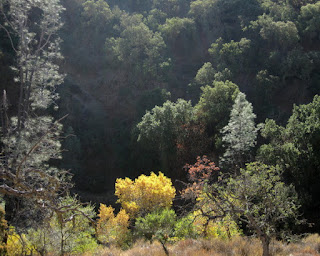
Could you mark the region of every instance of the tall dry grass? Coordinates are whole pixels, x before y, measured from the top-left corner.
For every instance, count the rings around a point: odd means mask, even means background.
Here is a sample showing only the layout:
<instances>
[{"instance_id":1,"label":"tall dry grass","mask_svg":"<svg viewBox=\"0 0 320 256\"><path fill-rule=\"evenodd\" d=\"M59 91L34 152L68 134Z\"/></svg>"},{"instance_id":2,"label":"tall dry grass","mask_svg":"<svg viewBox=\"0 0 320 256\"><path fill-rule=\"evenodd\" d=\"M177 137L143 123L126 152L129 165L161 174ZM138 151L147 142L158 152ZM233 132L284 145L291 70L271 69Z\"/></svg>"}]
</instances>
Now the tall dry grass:
<instances>
[{"instance_id":1,"label":"tall dry grass","mask_svg":"<svg viewBox=\"0 0 320 256\"><path fill-rule=\"evenodd\" d=\"M199 240L191 239L187 239L168 246L169 251L171 256L250 256L262 256L262 247L260 242L257 238L247 237L236 237L231 240L211 239L212 240L198 239ZM287 244L279 241L271 241L270 250L273 256L320 256L320 236L317 234L313 234L308 236L300 241L299 242ZM160 243L156 242L150 243L141 240L136 242L131 249L124 251L116 247L106 248L101 247L94 255L109 256L165 256L165 254Z\"/></svg>"}]
</instances>

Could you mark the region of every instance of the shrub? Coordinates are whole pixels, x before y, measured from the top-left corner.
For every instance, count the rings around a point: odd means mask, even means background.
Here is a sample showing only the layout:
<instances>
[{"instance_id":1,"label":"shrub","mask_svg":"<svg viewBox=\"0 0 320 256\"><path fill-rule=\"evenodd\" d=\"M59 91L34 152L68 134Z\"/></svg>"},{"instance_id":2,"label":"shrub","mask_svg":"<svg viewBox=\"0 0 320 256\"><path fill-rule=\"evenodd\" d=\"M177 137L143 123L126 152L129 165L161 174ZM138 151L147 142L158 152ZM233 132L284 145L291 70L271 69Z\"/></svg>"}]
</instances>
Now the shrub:
<instances>
[{"instance_id":1,"label":"shrub","mask_svg":"<svg viewBox=\"0 0 320 256\"><path fill-rule=\"evenodd\" d=\"M83 206L74 198L70 197L66 197L61 200L59 207L61 210L60 214L54 213L51 218L44 222L38 228L27 230L29 231L25 235L30 247L42 255L58 253L62 255L67 254L72 254L88 252L95 250L97 246L95 239L93 238L94 230L90 219L94 217L95 213L93 208L91 205ZM73 204L82 213L71 211L63 211L63 208Z\"/></svg>"},{"instance_id":2,"label":"shrub","mask_svg":"<svg viewBox=\"0 0 320 256\"><path fill-rule=\"evenodd\" d=\"M173 209L164 209L162 210L153 212L148 214L144 217L138 217L135 224L136 234L138 237L142 237L150 241L154 240L158 240L162 245L164 250L167 255L169 254L165 244L169 239L169 238L173 236L174 230L176 223L176 215Z\"/></svg>"},{"instance_id":3,"label":"shrub","mask_svg":"<svg viewBox=\"0 0 320 256\"><path fill-rule=\"evenodd\" d=\"M117 244L118 246L122 246L128 241L129 235L129 216L123 208L117 215L114 214L114 210L111 206L107 207L105 204L100 204L99 215L98 213L99 218L97 222L97 227L96 231L98 240L104 244L113 243Z\"/></svg>"},{"instance_id":4,"label":"shrub","mask_svg":"<svg viewBox=\"0 0 320 256\"><path fill-rule=\"evenodd\" d=\"M178 220L175 225L174 232L174 236L173 240L181 240L189 238L195 238L198 236L195 225L194 224L194 218L192 215L188 215Z\"/></svg>"},{"instance_id":5,"label":"shrub","mask_svg":"<svg viewBox=\"0 0 320 256\"><path fill-rule=\"evenodd\" d=\"M141 175L136 179L134 181L128 178L122 179L117 179L115 186L115 195L119 198L117 202L121 203L121 205L129 215L131 219L137 216L142 216L147 213L163 208L169 207L172 205L172 201L175 196L176 191L172 184L171 179L166 177L163 173L159 172L159 176L152 172L150 176Z\"/></svg>"},{"instance_id":6,"label":"shrub","mask_svg":"<svg viewBox=\"0 0 320 256\"><path fill-rule=\"evenodd\" d=\"M238 226L232 219L229 215L221 219L211 220L207 218L209 217L202 216L201 213L196 211L194 214L195 221L194 222L195 227L198 234L203 236L206 238L213 238L230 239L237 236L241 235L242 233Z\"/></svg>"}]
</instances>

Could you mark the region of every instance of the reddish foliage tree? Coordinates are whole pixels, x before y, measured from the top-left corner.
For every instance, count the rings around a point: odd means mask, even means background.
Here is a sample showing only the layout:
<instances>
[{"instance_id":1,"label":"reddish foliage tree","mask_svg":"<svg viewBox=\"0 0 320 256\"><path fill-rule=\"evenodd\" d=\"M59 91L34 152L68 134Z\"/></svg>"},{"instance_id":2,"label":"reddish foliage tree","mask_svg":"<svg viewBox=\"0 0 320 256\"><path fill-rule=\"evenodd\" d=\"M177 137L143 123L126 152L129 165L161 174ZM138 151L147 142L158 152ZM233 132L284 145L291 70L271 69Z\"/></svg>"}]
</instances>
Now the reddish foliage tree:
<instances>
[{"instance_id":1,"label":"reddish foliage tree","mask_svg":"<svg viewBox=\"0 0 320 256\"><path fill-rule=\"evenodd\" d=\"M213 173L220 170L220 168L216 166L214 162L212 162L208 159L206 155L205 155L201 157L199 156L197 157L197 161L194 165L186 164L184 168L188 173L188 178L191 183L181 193L183 198L193 198L197 197L202 190L203 187L206 181L208 181L211 177Z\"/></svg>"}]
</instances>

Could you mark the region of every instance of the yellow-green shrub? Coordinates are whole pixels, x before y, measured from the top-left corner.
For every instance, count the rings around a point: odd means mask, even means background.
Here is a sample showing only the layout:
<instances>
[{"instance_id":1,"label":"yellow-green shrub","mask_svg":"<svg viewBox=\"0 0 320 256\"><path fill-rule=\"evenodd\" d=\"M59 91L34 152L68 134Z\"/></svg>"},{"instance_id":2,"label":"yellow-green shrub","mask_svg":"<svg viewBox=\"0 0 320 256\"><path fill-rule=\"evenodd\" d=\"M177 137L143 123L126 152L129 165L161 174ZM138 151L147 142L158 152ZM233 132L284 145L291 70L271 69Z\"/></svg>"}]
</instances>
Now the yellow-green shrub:
<instances>
[{"instance_id":1,"label":"yellow-green shrub","mask_svg":"<svg viewBox=\"0 0 320 256\"><path fill-rule=\"evenodd\" d=\"M17 234L14 227L10 227L8 233L6 251L7 249L7 254L5 255L11 256L30 255L34 250L34 248L30 244L25 234Z\"/></svg>"},{"instance_id":2,"label":"yellow-green shrub","mask_svg":"<svg viewBox=\"0 0 320 256\"><path fill-rule=\"evenodd\" d=\"M195 219L194 224L199 235L202 235L207 238L214 238L229 239L233 237L241 235L242 233L237 224L233 221L231 217L227 215L227 216L221 219L211 220L209 220L209 222L207 217L203 216L198 212L194 212Z\"/></svg>"},{"instance_id":3,"label":"yellow-green shrub","mask_svg":"<svg viewBox=\"0 0 320 256\"><path fill-rule=\"evenodd\" d=\"M125 210L121 209L117 215L114 214L114 210L111 206L107 207L105 204L100 204L99 215L98 213L99 218L97 222L97 226L96 231L98 240L103 243L114 243L119 246L123 246L128 239L129 233L129 216Z\"/></svg>"}]
</instances>

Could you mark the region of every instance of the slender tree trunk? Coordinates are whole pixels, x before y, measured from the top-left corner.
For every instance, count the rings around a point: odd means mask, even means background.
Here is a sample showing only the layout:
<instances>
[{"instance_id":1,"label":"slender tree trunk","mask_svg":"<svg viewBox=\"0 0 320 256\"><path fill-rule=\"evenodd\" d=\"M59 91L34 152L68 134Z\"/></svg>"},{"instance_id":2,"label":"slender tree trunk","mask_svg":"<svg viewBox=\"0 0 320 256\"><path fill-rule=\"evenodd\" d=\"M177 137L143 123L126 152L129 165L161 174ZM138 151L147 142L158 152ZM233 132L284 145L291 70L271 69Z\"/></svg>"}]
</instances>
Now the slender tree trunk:
<instances>
[{"instance_id":1,"label":"slender tree trunk","mask_svg":"<svg viewBox=\"0 0 320 256\"><path fill-rule=\"evenodd\" d=\"M64 239L63 228L63 224L61 220L60 227L61 236L60 247L61 247L60 250L60 255L63 256L64 256Z\"/></svg>"},{"instance_id":2,"label":"slender tree trunk","mask_svg":"<svg viewBox=\"0 0 320 256\"><path fill-rule=\"evenodd\" d=\"M163 241L159 240L161 244L166 255L169 256L169 252L165 245L165 243Z\"/></svg>"}]
</instances>

